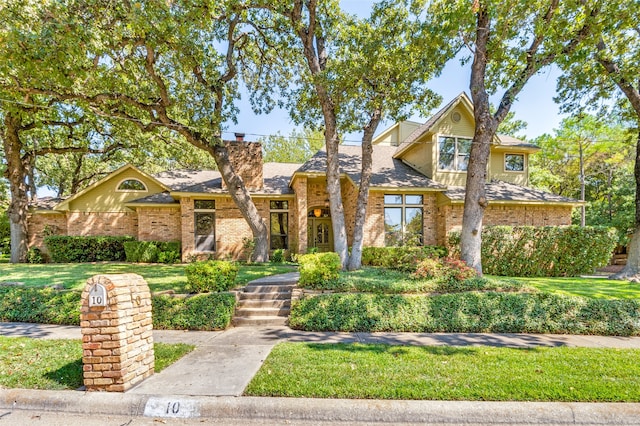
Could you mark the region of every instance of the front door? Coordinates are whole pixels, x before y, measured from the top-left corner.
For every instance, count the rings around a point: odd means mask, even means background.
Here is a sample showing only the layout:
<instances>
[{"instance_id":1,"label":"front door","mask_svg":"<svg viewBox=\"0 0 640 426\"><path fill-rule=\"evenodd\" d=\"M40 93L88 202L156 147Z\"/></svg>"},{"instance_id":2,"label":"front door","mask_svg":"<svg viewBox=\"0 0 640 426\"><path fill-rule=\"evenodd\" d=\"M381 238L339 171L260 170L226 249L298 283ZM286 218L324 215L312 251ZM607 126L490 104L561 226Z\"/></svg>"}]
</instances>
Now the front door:
<instances>
[{"instance_id":1,"label":"front door","mask_svg":"<svg viewBox=\"0 0 640 426\"><path fill-rule=\"evenodd\" d=\"M317 248L318 252L326 252L333 251L333 243L331 219L326 217L316 218L308 217L308 246Z\"/></svg>"}]
</instances>

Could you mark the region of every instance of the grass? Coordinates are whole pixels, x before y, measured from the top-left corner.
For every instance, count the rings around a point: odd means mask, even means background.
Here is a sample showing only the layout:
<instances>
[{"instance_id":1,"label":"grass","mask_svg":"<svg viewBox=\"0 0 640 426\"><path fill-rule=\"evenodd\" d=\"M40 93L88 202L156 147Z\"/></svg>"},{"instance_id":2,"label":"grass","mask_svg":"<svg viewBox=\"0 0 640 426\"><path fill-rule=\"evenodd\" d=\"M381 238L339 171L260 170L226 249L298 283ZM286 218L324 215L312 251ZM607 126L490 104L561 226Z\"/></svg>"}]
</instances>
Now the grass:
<instances>
[{"instance_id":1,"label":"grass","mask_svg":"<svg viewBox=\"0 0 640 426\"><path fill-rule=\"evenodd\" d=\"M456 400L534 401L632 402L640 401L640 364L629 360L640 358L640 349L548 348L522 349L483 347L429 347L347 344L282 343L276 346L244 393L253 396L284 396L289 397Z\"/></svg>"},{"instance_id":2,"label":"grass","mask_svg":"<svg viewBox=\"0 0 640 426\"><path fill-rule=\"evenodd\" d=\"M640 299L640 283L631 283L627 281L623 281L609 280L605 278L558 277L526 277L519 277L511 279L545 292L566 295L602 299Z\"/></svg>"},{"instance_id":3,"label":"grass","mask_svg":"<svg viewBox=\"0 0 640 426\"><path fill-rule=\"evenodd\" d=\"M0 337L0 387L32 389L76 389L83 385L82 372L82 343L78 340L44 340L28 338L18 338ZM155 361L155 371L159 372L195 348L191 345L154 343Z\"/></svg>"},{"instance_id":4,"label":"grass","mask_svg":"<svg viewBox=\"0 0 640 426\"><path fill-rule=\"evenodd\" d=\"M0 281L21 282L28 286L43 286L60 285L67 289L81 289L87 280L94 275L103 274L135 273L144 277L152 292L171 290L181 293L186 293L185 287L187 283L184 272L185 264L168 265L162 264L106 263L74 263L72 264L0 264ZM283 264L249 265L242 264L236 280L238 285L242 285L249 281L266 276L294 271L294 267Z\"/></svg>"}]
</instances>

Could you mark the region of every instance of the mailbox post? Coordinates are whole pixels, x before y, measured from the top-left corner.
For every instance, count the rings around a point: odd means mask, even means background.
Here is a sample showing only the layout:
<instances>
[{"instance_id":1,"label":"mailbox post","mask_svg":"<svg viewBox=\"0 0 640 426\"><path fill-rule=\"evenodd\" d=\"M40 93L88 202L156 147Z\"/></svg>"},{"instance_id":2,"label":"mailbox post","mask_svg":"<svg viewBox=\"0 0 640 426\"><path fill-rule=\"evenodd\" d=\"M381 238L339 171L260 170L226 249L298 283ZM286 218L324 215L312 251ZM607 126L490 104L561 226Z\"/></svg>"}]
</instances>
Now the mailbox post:
<instances>
[{"instance_id":1,"label":"mailbox post","mask_svg":"<svg viewBox=\"0 0 640 426\"><path fill-rule=\"evenodd\" d=\"M96 275L87 281L82 295L81 318L81 327L83 342L83 375L85 388L90 391L102 391L123 392L154 373L154 360L150 290L146 282L141 276L134 274L120 274L118 275Z\"/></svg>"}]
</instances>

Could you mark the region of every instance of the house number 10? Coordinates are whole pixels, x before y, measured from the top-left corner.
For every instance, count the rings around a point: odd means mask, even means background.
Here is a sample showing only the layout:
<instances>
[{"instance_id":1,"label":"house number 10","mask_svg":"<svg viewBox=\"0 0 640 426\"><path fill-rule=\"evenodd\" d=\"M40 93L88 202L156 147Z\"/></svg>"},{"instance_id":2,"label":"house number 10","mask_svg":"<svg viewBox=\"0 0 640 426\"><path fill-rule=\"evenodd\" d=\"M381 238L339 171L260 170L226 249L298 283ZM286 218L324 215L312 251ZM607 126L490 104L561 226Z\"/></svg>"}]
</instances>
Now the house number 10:
<instances>
[{"instance_id":1,"label":"house number 10","mask_svg":"<svg viewBox=\"0 0 640 426\"><path fill-rule=\"evenodd\" d=\"M107 298L106 291L105 287L99 284L94 284L91 288L89 292L89 307L98 306L107 306Z\"/></svg>"}]
</instances>

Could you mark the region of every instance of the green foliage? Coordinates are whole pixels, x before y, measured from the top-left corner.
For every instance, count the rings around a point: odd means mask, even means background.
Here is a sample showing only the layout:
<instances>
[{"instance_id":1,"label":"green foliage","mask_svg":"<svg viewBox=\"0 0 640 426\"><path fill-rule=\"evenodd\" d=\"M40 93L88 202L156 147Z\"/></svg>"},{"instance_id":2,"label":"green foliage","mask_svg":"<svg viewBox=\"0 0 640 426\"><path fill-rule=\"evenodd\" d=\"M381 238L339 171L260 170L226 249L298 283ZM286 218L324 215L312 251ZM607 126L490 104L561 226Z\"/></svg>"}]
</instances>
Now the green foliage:
<instances>
[{"instance_id":1,"label":"green foliage","mask_svg":"<svg viewBox=\"0 0 640 426\"><path fill-rule=\"evenodd\" d=\"M0 205L0 253L5 254L9 254L11 249L10 242L11 244L10 233L10 227L9 218L4 206Z\"/></svg>"},{"instance_id":2,"label":"green foliage","mask_svg":"<svg viewBox=\"0 0 640 426\"><path fill-rule=\"evenodd\" d=\"M284 136L279 133L258 140L262 143L264 152L263 161L268 162L291 163L303 163L310 159L315 153L324 147L325 143L324 135L322 131L316 131L308 129L300 131L293 130L289 136Z\"/></svg>"},{"instance_id":3,"label":"green foliage","mask_svg":"<svg viewBox=\"0 0 640 426\"><path fill-rule=\"evenodd\" d=\"M298 259L300 275L300 279L298 285L302 287L313 288L317 288L334 283L338 280L341 267L341 263L339 255L333 252L324 253L308 254L299 256Z\"/></svg>"},{"instance_id":4,"label":"green foliage","mask_svg":"<svg viewBox=\"0 0 640 426\"><path fill-rule=\"evenodd\" d=\"M221 292L193 296L184 298L174 297L167 295L153 297L153 329L202 330L206 331L227 329L231 321L235 307L235 295L231 293Z\"/></svg>"},{"instance_id":5,"label":"green foliage","mask_svg":"<svg viewBox=\"0 0 640 426\"><path fill-rule=\"evenodd\" d=\"M134 237L124 236L119 237L105 236L66 236L52 235L44 237L44 242L52 262L59 263L89 262L104 261L120 261L125 260L124 242L133 241Z\"/></svg>"},{"instance_id":6,"label":"green foliage","mask_svg":"<svg viewBox=\"0 0 640 426\"><path fill-rule=\"evenodd\" d=\"M45 258L42 252L39 248L35 247L31 247L27 252L27 256L26 259L27 263L32 264L41 264L46 262Z\"/></svg>"},{"instance_id":7,"label":"green foliage","mask_svg":"<svg viewBox=\"0 0 640 426\"><path fill-rule=\"evenodd\" d=\"M55 324L79 325L81 292L77 291L59 291L48 288L33 288L17 286L0 287L0 321L7 322L21 322Z\"/></svg>"},{"instance_id":8,"label":"green foliage","mask_svg":"<svg viewBox=\"0 0 640 426\"><path fill-rule=\"evenodd\" d=\"M270 258L270 262L275 263L283 263L285 259L285 250L283 249L277 249L273 251L273 253Z\"/></svg>"},{"instance_id":9,"label":"green foliage","mask_svg":"<svg viewBox=\"0 0 640 426\"><path fill-rule=\"evenodd\" d=\"M420 247L403 246L399 247L364 247L362 251L362 265L377 266L390 269L413 272L420 261L431 258L447 257L447 248L439 246L426 246Z\"/></svg>"},{"instance_id":10,"label":"green foliage","mask_svg":"<svg viewBox=\"0 0 640 426\"><path fill-rule=\"evenodd\" d=\"M310 331L323 331L376 332L380 331L403 332L467 332L588 334L634 336L640 335L640 300L610 300L573 297L542 293L528 293L466 292L433 296L407 295L376 295L359 293L353 294L327 294L304 298L293 304L289 324L292 328Z\"/></svg>"},{"instance_id":11,"label":"green foliage","mask_svg":"<svg viewBox=\"0 0 640 426\"><path fill-rule=\"evenodd\" d=\"M615 232L609 228L572 226L568 227L492 226L483 228L482 237L482 257L483 271L488 274L507 276L575 276L592 272L597 268L607 264L617 241ZM455 250L459 249L460 232L450 232L449 237L449 244Z\"/></svg>"},{"instance_id":12,"label":"green foliage","mask_svg":"<svg viewBox=\"0 0 640 426\"><path fill-rule=\"evenodd\" d=\"M237 264L228 261L218 260L207 260L209 261L195 262L187 265L185 269L185 273L187 277L187 290L194 293L213 292L223 292L233 288L239 268Z\"/></svg>"},{"instance_id":13,"label":"green foliage","mask_svg":"<svg viewBox=\"0 0 640 426\"><path fill-rule=\"evenodd\" d=\"M448 258L427 258L417 263L417 266L411 276L417 279L434 279L438 281L453 282L458 282L473 278L477 276L477 272L472 268L466 265L464 261L458 259Z\"/></svg>"},{"instance_id":14,"label":"green foliage","mask_svg":"<svg viewBox=\"0 0 640 426\"><path fill-rule=\"evenodd\" d=\"M124 248L127 262L155 263L155 262L171 264L180 261L180 249L181 243L178 241L169 242L151 241L129 241L124 243Z\"/></svg>"}]
</instances>

